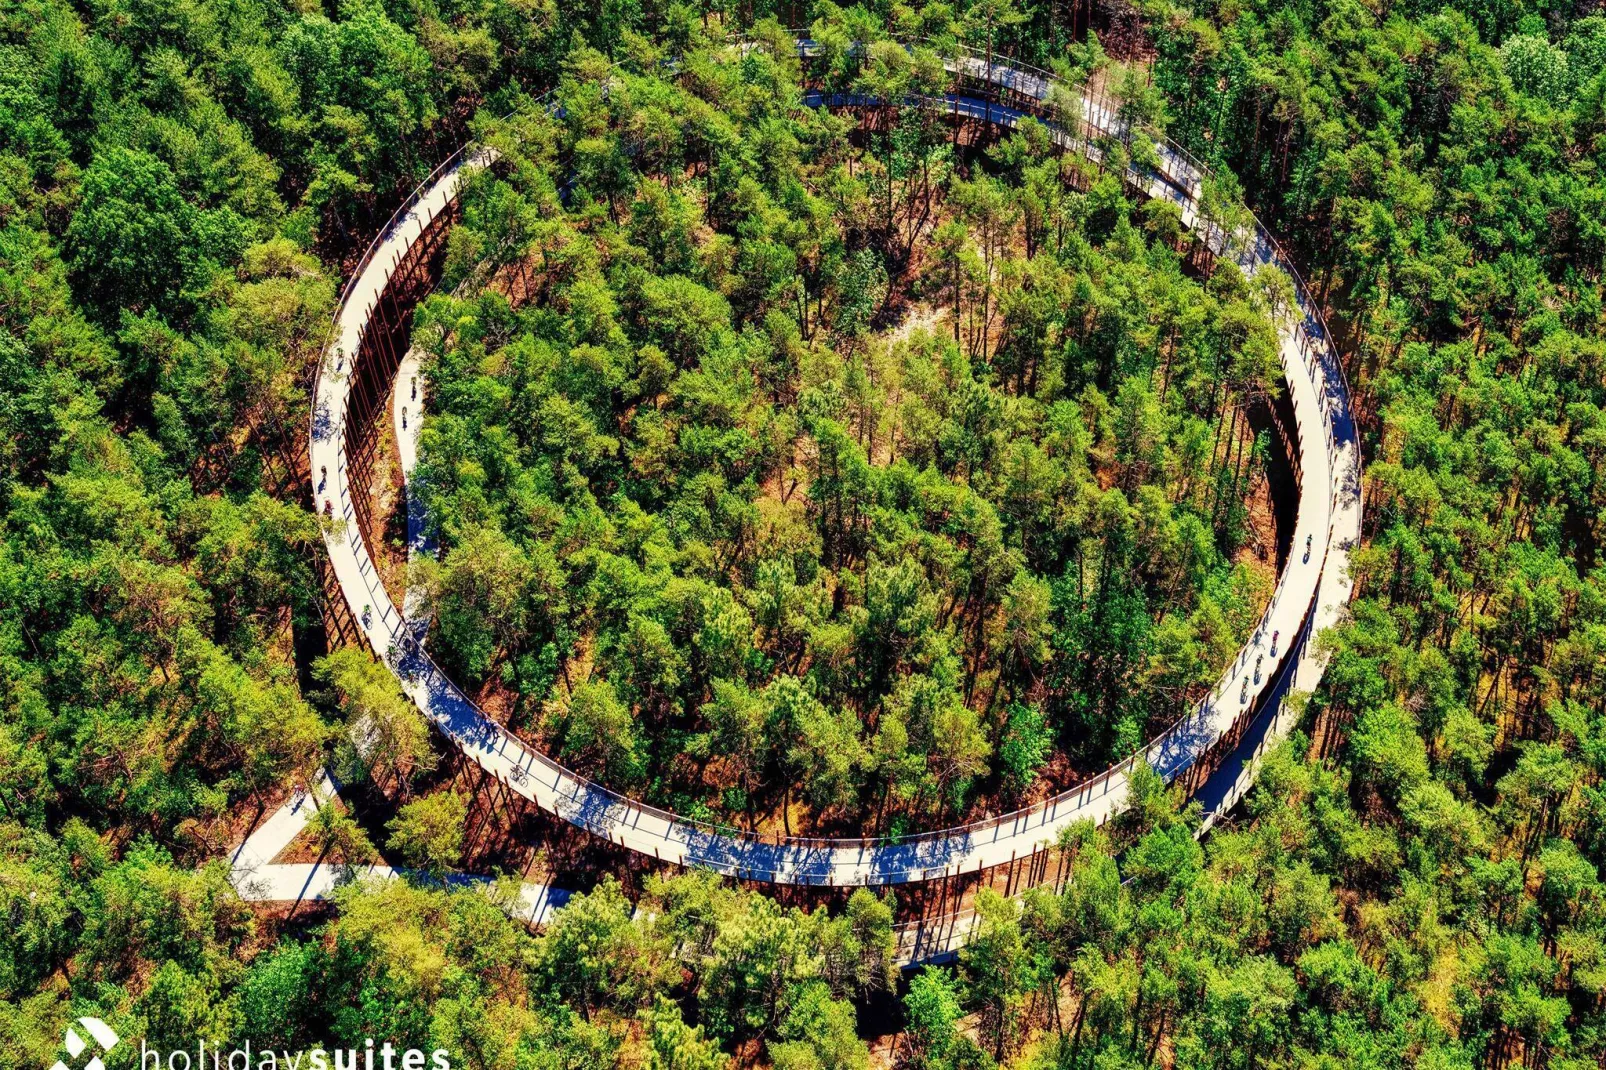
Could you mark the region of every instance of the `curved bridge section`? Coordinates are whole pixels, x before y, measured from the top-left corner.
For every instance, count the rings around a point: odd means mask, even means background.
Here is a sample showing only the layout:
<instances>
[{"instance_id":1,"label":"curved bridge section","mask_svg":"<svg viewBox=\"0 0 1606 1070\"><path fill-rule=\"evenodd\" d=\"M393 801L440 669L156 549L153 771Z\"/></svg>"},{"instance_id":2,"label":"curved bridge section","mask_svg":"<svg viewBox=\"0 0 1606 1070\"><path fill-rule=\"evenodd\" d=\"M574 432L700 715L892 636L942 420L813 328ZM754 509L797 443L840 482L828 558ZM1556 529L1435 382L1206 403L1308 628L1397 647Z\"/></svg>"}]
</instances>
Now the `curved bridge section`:
<instances>
[{"instance_id":1,"label":"curved bridge section","mask_svg":"<svg viewBox=\"0 0 1606 1070\"><path fill-rule=\"evenodd\" d=\"M970 824L888 841L770 837L693 821L617 794L531 748L476 707L425 654L414 629L384 590L361 532L367 525L365 485L384 385L402 357L411 311L438 272L438 257L465 176L491 161L486 149L455 153L411 196L374 241L341 298L332 343L316 378L310 451L318 510L337 520L325 536L334 579L364 642L393 670L406 694L455 745L513 793L605 839L665 862L706 868L743 879L789 884L843 886L907 883L971 873L1028 857L1076 820L1106 821L1124 809L1130 772L1141 761L1205 802L1209 821L1226 812L1253 784L1256 757L1290 728L1291 715L1280 700L1289 688L1314 689L1326 665L1310 639L1338 617L1351 591L1346 562L1360 525L1359 457L1346 381L1319 308L1280 246L1260 222L1229 232L1200 214L1200 194L1208 172L1182 149L1163 142L1155 169L1128 168L1127 188L1177 203L1184 222L1212 251L1248 273L1280 268L1293 278L1298 302L1282 323L1280 357L1294 414L1300 496L1290 557L1256 631L1206 699L1137 753L1074 789L1034 806ZM918 102L966 118L1012 126L1031 115L1046 123L1057 143L1101 163L1108 147L1132 134L1108 101L1073 93L1081 114L1057 114L1049 99L1056 83L1044 72L963 55L948 64L961 86L945 99ZM940 919L906 933L913 956L928 958L960 935ZM814 93L811 105L850 106L874 103L863 97Z\"/></svg>"}]
</instances>

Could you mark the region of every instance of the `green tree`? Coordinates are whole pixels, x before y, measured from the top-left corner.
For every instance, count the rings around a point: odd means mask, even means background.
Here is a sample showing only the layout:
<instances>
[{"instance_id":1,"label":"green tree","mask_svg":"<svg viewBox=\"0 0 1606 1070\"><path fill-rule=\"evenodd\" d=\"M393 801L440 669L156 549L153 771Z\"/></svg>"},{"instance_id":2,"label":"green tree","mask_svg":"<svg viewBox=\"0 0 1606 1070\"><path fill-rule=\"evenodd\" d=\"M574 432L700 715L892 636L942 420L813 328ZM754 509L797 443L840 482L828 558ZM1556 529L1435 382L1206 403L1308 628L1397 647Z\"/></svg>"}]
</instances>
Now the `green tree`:
<instances>
[{"instance_id":1,"label":"green tree","mask_svg":"<svg viewBox=\"0 0 1606 1070\"><path fill-rule=\"evenodd\" d=\"M405 865L423 870L433 876L439 877L458 865L462 855L469 800L462 792L441 791L409 801L387 825L389 847L398 854Z\"/></svg>"},{"instance_id":2,"label":"green tree","mask_svg":"<svg viewBox=\"0 0 1606 1070\"><path fill-rule=\"evenodd\" d=\"M183 197L169 167L151 155L127 148L110 148L99 155L83 175L82 202L67 231L66 254L79 292L90 307L115 322L112 312L122 307L137 312L150 308L171 315L187 312L186 295L208 282L211 273L237 260L245 247L249 224L231 209L200 210Z\"/></svg>"},{"instance_id":3,"label":"green tree","mask_svg":"<svg viewBox=\"0 0 1606 1070\"><path fill-rule=\"evenodd\" d=\"M981 1012L983 1033L991 1039L994 1057L1001 1058L1020 1043L1024 1035L1024 1006L1026 998L1036 985L1035 964L1027 948L1021 928L1019 906L989 888L981 888L976 895L977 931L960 952L960 964L968 998Z\"/></svg>"},{"instance_id":4,"label":"green tree","mask_svg":"<svg viewBox=\"0 0 1606 1070\"><path fill-rule=\"evenodd\" d=\"M715 1042L705 1037L702 1026L690 1026L684 1020L679 1010L672 1002L660 996L649 1016L649 1052L648 1065L655 1070L721 1070L730 1064L730 1058L719 1050Z\"/></svg>"},{"instance_id":5,"label":"green tree","mask_svg":"<svg viewBox=\"0 0 1606 1070\"><path fill-rule=\"evenodd\" d=\"M903 1001L908 1022L907 1033L912 1050L912 1061L916 1066L925 1068L964 1067L982 1067L989 1064L989 1058L960 1027L964 1014L958 985L949 973L927 966L913 978Z\"/></svg>"},{"instance_id":6,"label":"green tree","mask_svg":"<svg viewBox=\"0 0 1606 1070\"><path fill-rule=\"evenodd\" d=\"M398 691L395 679L387 667L373 660L357 647L345 647L315 662L314 675L330 686L330 694L345 717L351 743L361 761L379 776L396 778L405 792L415 777L434 769L437 759L430 742L428 726L418 709Z\"/></svg>"},{"instance_id":7,"label":"green tree","mask_svg":"<svg viewBox=\"0 0 1606 1070\"><path fill-rule=\"evenodd\" d=\"M543 985L588 1019L602 1007L627 1008L655 1005L655 999L666 985L673 965L667 960L665 947L649 932L632 922L632 908L616 881L610 878L590 893L576 896L556 917L536 946L534 972Z\"/></svg>"},{"instance_id":8,"label":"green tree","mask_svg":"<svg viewBox=\"0 0 1606 1070\"><path fill-rule=\"evenodd\" d=\"M818 981L799 986L790 996L791 1005L777 1032L781 1040L769 1043L769 1055L777 1070L862 1070L869 1066L869 1051L857 1035L856 1015L851 1003L831 998L828 987Z\"/></svg>"},{"instance_id":9,"label":"green tree","mask_svg":"<svg viewBox=\"0 0 1606 1070\"><path fill-rule=\"evenodd\" d=\"M635 722L630 710L618 697L611 683L603 678L579 684L555 713L562 742L561 753L567 759L575 761L583 768L595 770L606 776L610 782L624 787L635 783L643 773Z\"/></svg>"}]
</instances>

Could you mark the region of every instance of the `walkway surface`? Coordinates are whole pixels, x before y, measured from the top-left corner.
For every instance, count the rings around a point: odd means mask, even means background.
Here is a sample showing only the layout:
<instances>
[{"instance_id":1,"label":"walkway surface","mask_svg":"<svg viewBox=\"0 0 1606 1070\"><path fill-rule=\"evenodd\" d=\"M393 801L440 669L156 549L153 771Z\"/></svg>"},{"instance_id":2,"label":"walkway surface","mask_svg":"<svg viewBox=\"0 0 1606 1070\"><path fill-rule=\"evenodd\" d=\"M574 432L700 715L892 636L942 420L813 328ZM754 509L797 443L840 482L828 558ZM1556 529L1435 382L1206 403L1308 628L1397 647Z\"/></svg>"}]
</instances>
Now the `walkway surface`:
<instances>
[{"instance_id":1,"label":"walkway surface","mask_svg":"<svg viewBox=\"0 0 1606 1070\"><path fill-rule=\"evenodd\" d=\"M483 713L431 662L382 586L355 523L345 448L351 365L365 324L404 254L455 198L465 175L489 161L482 151L446 168L380 236L338 310L336 338L317 376L311 445L312 467L333 474L319 501L345 522L325 536L334 573L372 648L395 672L408 696L456 745L498 780L544 809L611 841L661 860L776 883L854 886L927 880L1011 862L1054 840L1060 830L1083 818L1103 823L1123 808L1131 763L1144 760L1169 780L1181 773L1217 742L1262 695L1272 700L1290 685L1311 689L1325 668L1306 627L1336 621L1348 596L1347 555L1359 528L1359 470L1346 386L1313 301L1300 285L1300 306L1283 327L1280 353L1297 426L1301 481L1292 552L1261 625L1202 703L1138 754L1077 789L1015 814L894 842L766 838L695 822L625 798L566 769L522 742ZM1200 218L1196 210L1203 172L1179 149L1161 144L1159 174L1128 176L1179 205L1185 225L1200 231L1209 245L1250 274L1278 262L1277 245L1259 224L1229 236ZM928 104L1012 126L1027 113L971 97L952 96ZM992 81L1030 97L1046 100L1051 82L1039 75L994 63ZM1083 98L1081 121L1100 135L1119 131L1110 109ZM1287 726L1274 700L1243 742L1272 739ZM1253 774L1236 768L1216 793L1223 800L1241 796ZM1099 157L1101 150L1072 131L1052 127L1057 140ZM814 94L811 104L851 104L864 99ZM986 76L986 65L973 57L962 62L971 76Z\"/></svg>"}]
</instances>

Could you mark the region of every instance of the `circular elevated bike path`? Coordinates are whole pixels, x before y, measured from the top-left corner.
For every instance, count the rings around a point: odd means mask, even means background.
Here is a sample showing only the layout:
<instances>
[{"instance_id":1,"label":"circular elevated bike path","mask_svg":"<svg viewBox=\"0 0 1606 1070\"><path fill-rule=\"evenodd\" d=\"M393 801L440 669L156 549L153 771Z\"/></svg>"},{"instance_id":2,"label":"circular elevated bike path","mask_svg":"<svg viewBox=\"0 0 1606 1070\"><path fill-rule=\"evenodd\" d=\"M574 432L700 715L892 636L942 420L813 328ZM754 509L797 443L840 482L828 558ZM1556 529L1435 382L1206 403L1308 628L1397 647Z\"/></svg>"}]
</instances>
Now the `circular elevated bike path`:
<instances>
[{"instance_id":1,"label":"circular elevated bike path","mask_svg":"<svg viewBox=\"0 0 1606 1070\"><path fill-rule=\"evenodd\" d=\"M1194 789L1213 821L1252 786L1256 757L1290 726L1283 692L1314 689L1326 664L1311 638L1337 620L1351 591L1346 562L1360 526L1359 456L1347 385L1318 306L1270 233L1257 221L1230 232L1202 217L1197 204L1207 173L1180 148L1161 142L1155 169L1129 169L1128 185L1178 204L1183 224L1247 274L1279 266L1293 277L1298 301L1281 326L1280 357L1294 417L1299 500L1290 554L1259 626L1206 698L1140 751L1076 788L1014 813L893 841L769 837L686 819L626 797L567 769L486 716L434 663L381 583L357 522L346 447L355 362L367 358L363 337L408 251L450 210L467 175L493 161L491 150L470 148L439 168L377 236L337 307L334 339L316 374L310 442L311 471L329 474L318 482L316 508L340 520L325 537L334 576L367 643L394 672L407 696L462 752L513 792L581 828L655 859L757 881L828 886L882 885L927 880L987 869L1029 855L1079 819L1105 823L1124 808L1129 771L1141 760L1170 781L1207 767L1211 774ZM919 102L965 117L1012 127L1047 103L1054 81L1045 73L962 55L949 70L1000 89L1001 101L956 94ZM1108 142L1130 133L1109 104L1081 94L1080 114L1047 122L1056 142L1099 161ZM805 103L816 106L856 106L875 102L852 94L810 93ZM940 919L909 934L912 941L947 940Z\"/></svg>"}]
</instances>

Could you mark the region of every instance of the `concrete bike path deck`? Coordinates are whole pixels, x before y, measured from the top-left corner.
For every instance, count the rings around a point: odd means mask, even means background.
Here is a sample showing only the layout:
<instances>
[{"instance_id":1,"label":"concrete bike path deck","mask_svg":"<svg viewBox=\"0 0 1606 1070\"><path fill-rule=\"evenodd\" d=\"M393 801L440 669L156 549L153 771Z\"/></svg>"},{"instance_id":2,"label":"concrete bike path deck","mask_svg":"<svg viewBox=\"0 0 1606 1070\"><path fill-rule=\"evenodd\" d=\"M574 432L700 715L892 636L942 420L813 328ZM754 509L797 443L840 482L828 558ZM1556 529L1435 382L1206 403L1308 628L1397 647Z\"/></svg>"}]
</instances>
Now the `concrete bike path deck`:
<instances>
[{"instance_id":1,"label":"concrete bike path deck","mask_svg":"<svg viewBox=\"0 0 1606 1070\"><path fill-rule=\"evenodd\" d=\"M1285 328L1282 357L1296 415L1302 478L1293 554L1278 583L1267 617L1206 701L1137 756L1086 785L1039 806L996 820L891 844L795 840L780 842L694 823L624 798L565 769L517 739L479 711L424 654L376 576L372 560L356 529L344 448L351 363L365 325L403 255L455 198L465 175L489 161L483 152L468 156L439 176L381 236L339 310L335 342L319 371L313 417L312 466L334 473L318 504L346 523L325 537L336 577L372 648L394 669L407 694L456 745L512 790L599 836L663 860L763 881L847 886L923 880L1006 863L1053 839L1059 830L1077 819L1108 820L1124 803L1129 762L1142 758L1168 778L1183 771L1231 727L1241 711L1274 686L1269 638L1278 631L1286 645L1303 636L1307 613L1329 560L1340 455L1332 449L1331 410L1344 393L1327 356L1308 360L1309 351L1326 351L1326 339L1301 339L1315 321L1313 309ZM1153 178L1153 192L1177 201L1191 227L1199 173L1178 154L1161 155L1171 181ZM1023 115L997 104L956 96L943 105L1010 125ZM1257 231L1235 258L1250 271L1272 261L1275 252L1269 237ZM1085 101L1086 120L1102 127L1110 115ZM1308 561L1301 550L1307 536L1314 547ZM994 64L995 79L1010 68Z\"/></svg>"}]
</instances>

